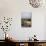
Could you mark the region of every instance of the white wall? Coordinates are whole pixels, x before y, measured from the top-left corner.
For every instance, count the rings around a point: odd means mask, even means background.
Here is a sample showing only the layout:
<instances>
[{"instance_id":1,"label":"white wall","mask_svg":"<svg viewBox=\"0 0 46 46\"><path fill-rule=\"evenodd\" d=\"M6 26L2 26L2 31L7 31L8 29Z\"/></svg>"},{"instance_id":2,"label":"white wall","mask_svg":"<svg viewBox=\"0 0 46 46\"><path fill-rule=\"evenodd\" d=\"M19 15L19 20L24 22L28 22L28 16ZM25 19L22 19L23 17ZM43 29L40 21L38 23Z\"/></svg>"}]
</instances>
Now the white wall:
<instances>
[{"instance_id":1,"label":"white wall","mask_svg":"<svg viewBox=\"0 0 46 46\"><path fill-rule=\"evenodd\" d=\"M8 17L6 16L11 17L13 17L13 20L12 25L10 31L7 32L9 33L18 40L18 39L21 40L26 40L30 37L31 37L35 34L36 34L38 39L40 40L44 40L45 39L44 36L44 27L45 21L44 20L44 16L46 13L45 14L46 10L45 8L36 8L36 9L31 7L28 0L0 0L0 16L3 16L1 17L5 16ZM22 28L21 25L21 12L25 12L23 11L28 12L32 12L32 27L30 28ZM2 35L1 38L0 39L2 39ZM1 33L1 32L0 31L0 33Z\"/></svg>"},{"instance_id":2,"label":"white wall","mask_svg":"<svg viewBox=\"0 0 46 46\"><path fill-rule=\"evenodd\" d=\"M45 19L44 30L45 30L44 33L44 37L46 40L46 16L45 14L45 18L44 21Z\"/></svg>"}]
</instances>

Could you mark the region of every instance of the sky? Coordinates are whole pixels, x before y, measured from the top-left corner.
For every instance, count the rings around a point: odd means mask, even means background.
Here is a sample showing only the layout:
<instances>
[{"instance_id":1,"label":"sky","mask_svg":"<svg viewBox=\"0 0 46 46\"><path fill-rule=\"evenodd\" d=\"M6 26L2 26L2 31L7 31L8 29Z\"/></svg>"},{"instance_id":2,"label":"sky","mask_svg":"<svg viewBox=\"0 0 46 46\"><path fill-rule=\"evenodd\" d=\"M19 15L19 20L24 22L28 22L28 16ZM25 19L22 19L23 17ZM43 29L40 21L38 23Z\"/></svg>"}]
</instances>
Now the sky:
<instances>
[{"instance_id":1,"label":"sky","mask_svg":"<svg viewBox=\"0 0 46 46\"><path fill-rule=\"evenodd\" d=\"M26 18L29 19L27 18L31 19L32 17L32 13L30 12L22 12L21 14L21 18Z\"/></svg>"}]
</instances>

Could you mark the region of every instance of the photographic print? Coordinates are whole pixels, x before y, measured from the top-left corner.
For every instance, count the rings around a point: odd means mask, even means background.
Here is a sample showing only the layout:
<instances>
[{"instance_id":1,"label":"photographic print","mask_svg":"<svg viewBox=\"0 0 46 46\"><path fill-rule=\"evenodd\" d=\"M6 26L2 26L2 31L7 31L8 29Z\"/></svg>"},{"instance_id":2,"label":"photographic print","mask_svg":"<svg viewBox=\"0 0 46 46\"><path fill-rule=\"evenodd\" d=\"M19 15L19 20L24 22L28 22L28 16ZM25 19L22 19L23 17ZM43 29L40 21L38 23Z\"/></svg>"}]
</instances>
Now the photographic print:
<instances>
[{"instance_id":1,"label":"photographic print","mask_svg":"<svg viewBox=\"0 0 46 46\"><path fill-rule=\"evenodd\" d=\"M30 12L22 12L21 15L21 26L24 27L31 27L32 25L32 13Z\"/></svg>"}]
</instances>

